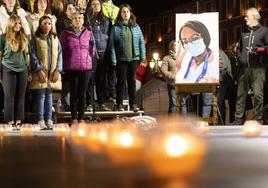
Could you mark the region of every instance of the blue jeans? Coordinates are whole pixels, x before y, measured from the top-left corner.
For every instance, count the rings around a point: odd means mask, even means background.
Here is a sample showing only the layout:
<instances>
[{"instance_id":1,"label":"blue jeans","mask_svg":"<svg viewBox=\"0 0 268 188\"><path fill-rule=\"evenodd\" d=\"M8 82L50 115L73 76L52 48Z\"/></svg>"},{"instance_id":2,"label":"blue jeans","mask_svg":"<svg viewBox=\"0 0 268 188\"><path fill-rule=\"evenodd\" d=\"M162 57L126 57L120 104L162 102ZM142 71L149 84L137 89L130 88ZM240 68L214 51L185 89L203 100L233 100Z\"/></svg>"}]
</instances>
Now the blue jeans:
<instances>
[{"instance_id":1,"label":"blue jeans","mask_svg":"<svg viewBox=\"0 0 268 188\"><path fill-rule=\"evenodd\" d=\"M190 95L186 93L182 93L180 94L181 102L181 107L180 111L181 109L181 114L184 116L188 115L187 114L187 101L189 96Z\"/></svg>"},{"instance_id":2,"label":"blue jeans","mask_svg":"<svg viewBox=\"0 0 268 188\"><path fill-rule=\"evenodd\" d=\"M168 114L175 114L176 112L176 96L175 89L173 85L167 84L168 93L169 101L169 105Z\"/></svg>"},{"instance_id":3,"label":"blue jeans","mask_svg":"<svg viewBox=\"0 0 268 188\"><path fill-rule=\"evenodd\" d=\"M36 97L37 115L37 119L38 121L43 120L52 120L52 90L50 89L40 89L36 90Z\"/></svg>"},{"instance_id":4,"label":"blue jeans","mask_svg":"<svg viewBox=\"0 0 268 188\"><path fill-rule=\"evenodd\" d=\"M210 117L211 111L212 109L213 97L212 93L201 93L202 95L203 106L202 107L202 116L203 118L208 117ZM187 115L187 104L188 94L186 93L181 93L181 114L183 115Z\"/></svg>"},{"instance_id":5,"label":"blue jeans","mask_svg":"<svg viewBox=\"0 0 268 188\"><path fill-rule=\"evenodd\" d=\"M203 118L210 117L211 112L212 108L213 101L213 97L212 93L202 93L203 106L202 107L202 116Z\"/></svg>"}]
</instances>

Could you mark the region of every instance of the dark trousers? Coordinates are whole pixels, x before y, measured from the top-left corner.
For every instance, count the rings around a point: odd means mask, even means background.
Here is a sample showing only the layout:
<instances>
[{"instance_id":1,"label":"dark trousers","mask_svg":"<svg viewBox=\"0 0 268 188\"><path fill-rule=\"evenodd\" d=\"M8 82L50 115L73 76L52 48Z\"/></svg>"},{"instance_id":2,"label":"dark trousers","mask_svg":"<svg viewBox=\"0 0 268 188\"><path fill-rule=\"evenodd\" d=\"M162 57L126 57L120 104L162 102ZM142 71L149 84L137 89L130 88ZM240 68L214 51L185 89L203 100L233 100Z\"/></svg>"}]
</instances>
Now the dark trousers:
<instances>
[{"instance_id":1,"label":"dark trousers","mask_svg":"<svg viewBox=\"0 0 268 188\"><path fill-rule=\"evenodd\" d=\"M84 119L85 106L86 100L86 92L91 75L91 71L81 71L70 70L66 71L66 73L68 76L69 83L70 87L70 105L72 118L73 120L77 119L80 120ZM77 113L78 110L78 115Z\"/></svg>"},{"instance_id":2,"label":"dark trousers","mask_svg":"<svg viewBox=\"0 0 268 188\"><path fill-rule=\"evenodd\" d=\"M108 67L107 83L107 97L110 98L108 97L116 98L116 85L117 79L116 72L114 68L114 66L110 65Z\"/></svg>"},{"instance_id":3,"label":"dark trousers","mask_svg":"<svg viewBox=\"0 0 268 188\"><path fill-rule=\"evenodd\" d=\"M105 100L105 96L107 92L106 90L107 86L106 85L108 66L108 56L103 53L99 53L99 58L97 62L97 66L95 74L96 94L97 93L98 104L100 105L104 104Z\"/></svg>"},{"instance_id":4,"label":"dark trousers","mask_svg":"<svg viewBox=\"0 0 268 188\"><path fill-rule=\"evenodd\" d=\"M68 79L68 77L65 72L63 75L62 73L62 83L61 98L61 102L63 106L65 111L67 111L70 103L70 101L68 101L67 96L70 91Z\"/></svg>"},{"instance_id":5,"label":"dark trousers","mask_svg":"<svg viewBox=\"0 0 268 188\"><path fill-rule=\"evenodd\" d=\"M87 105L92 105L93 107L95 100L95 95L94 97L95 92L94 89L95 83L95 79L97 64L96 60L94 59L93 63L93 67L92 69L90 78L88 84L86 92L86 102L85 107L89 106Z\"/></svg>"},{"instance_id":6,"label":"dark trousers","mask_svg":"<svg viewBox=\"0 0 268 188\"><path fill-rule=\"evenodd\" d=\"M235 84L229 83L231 84L221 84L218 89L217 93L218 105L220 117L222 120L222 123L220 120L220 124L221 123L225 124L225 116L226 118L225 109L225 99L229 100L228 101L229 107L229 113L230 121L231 123L234 119L235 109L236 89L234 85Z\"/></svg>"},{"instance_id":7,"label":"dark trousers","mask_svg":"<svg viewBox=\"0 0 268 188\"><path fill-rule=\"evenodd\" d=\"M254 95L254 119L258 120L262 120L263 114L262 110L263 108L263 89L265 80L265 76L266 68L264 67L248 67L244 68L241 68L240 70L238 82L237 96L236 111L235 116L236 120L243 120L244 116L245 108L246 104L246 100L248 93L249 88L252 87Z\"/></svg>"},{"instance_id":8,"label":"dark trousers","mask_svg":"<svg viewBox=\"0 0 268 188\"><path fill-rule=\"evenodd\" d=\"M117 104L122 104L123 101L124 89L126 86L126 81L127 83L128 89L129 103L131 107L134 104L136 104L136 74L138 65L138 61L133 61L131 62L118 62L116 66L117 85L116 96L116 100Z\"/></svg>"},{"instance_id":9,"label":"dark trousers","mask_svg":"<svg viewBox=\"0 0 268 188\"><path fill-rule=\"evenodd\" d=\"M24 71L20 72L8 71L4 71L3 74L3 88L5 97L4 100L4 121L6 122L18 120L23 120L24 118L24 111L25 95L27 84L27 82L28 72L26 68Z\"/></svg>"},{"instance_id":10,"label":"dark trousers","mask_svg":"<svg viewBox=\"0 0 268 188\"><path fill-rule=\"evenodd\" d=\"M169 99L169 103L168 114L175 114L176 112L176 94L174 85L168 84L167 83L168 95Z\"/></svg>"}]
</instances>

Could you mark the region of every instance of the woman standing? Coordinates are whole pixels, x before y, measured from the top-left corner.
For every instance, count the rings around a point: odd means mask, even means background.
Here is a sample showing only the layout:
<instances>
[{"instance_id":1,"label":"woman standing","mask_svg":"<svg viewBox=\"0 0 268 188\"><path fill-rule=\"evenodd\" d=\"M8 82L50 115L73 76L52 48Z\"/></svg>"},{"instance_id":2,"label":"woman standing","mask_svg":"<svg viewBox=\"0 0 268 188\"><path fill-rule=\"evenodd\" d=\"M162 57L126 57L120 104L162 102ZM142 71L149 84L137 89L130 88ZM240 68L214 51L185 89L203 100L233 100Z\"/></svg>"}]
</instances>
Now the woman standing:
<instances>
[{"instance_id":1,"label":"woman standing","mask_svg":"<svg viewBox=\"0 0 268 188\"><path fill-rule=\"evenodd\" d=\"M26 35L29 35L29 37L31 33L30 30L28 23L26 19L26 11L19 7L19 1L17 0L3 0L3 2L0 8L0 34L6 33L6 29L8 20L9 17L14 14L15 14L22 18L21 19L22 25L25 31Z\"/></svg>"},{"instance_id":2,"label":"woman standing","mask_svg":"<svg viewBox=\"0 0 268 188\"><path fill-rule=\"evenodd\" d=\"M60 41L62 46L64 71L68 78L70 86L70 105L73 124L80 120L80 122L84 120L85 102L86 90L90 79L95 49L93 44L94 40L92 32L83 26L84 22L84 15L77 11L72 15L73 26L64 30L60 37Z\"/></svg>"},{"instance_id":3,"label":"woman standing","mask_svg":"<svg viewBox=\"0 0 268 188\"><path fill-rule=\"evenodd\" d=\"M35 0L34 3L34 13L29 15L27 18L28 18L29 24L31 31L33 37L39 25L39 19L43 16L45 15L50 17L52 21L52 29L55 34L56 32L56 27L55 25L56 21L56 17L50 14L50 0Z\"/></svg>"},{"instance_id":4,"label":"woman standing","mask_svg":"<svg viewBox=\"0 0 268 188\"><path fill-rule=\"evenodd\" d=\"M52 20L50 16L44 16L39 19L39 26L36 31L35 36L31 41L31 56L32 74L33 78L29 88L36 90L36 96L37 116L38 124L41 129L51 128L53 127L52 114L52 90L61 90L61 80L60 73L62 70L62 52L61 48L60 43L56 34L52 32Z\"/></svg>"},{"instance_id":5,"label":"woman standing","mask_svg":"<svg viewBox=\"0 0 268 188\"><path fill-rule=\"evenodd\" d=\"M15 15L11 15L7 23L6 34L2 34L0 38L0 42L1 60L3 67L3 87L5 96L4 103L4 121L7 122L10 127L18 128L21 126L21 122L24 118L24 105L26 86L27 86L28 70L27 68L29 60L29 42L26 35L25 31L22 25L22 20L19 16Z\"/></svg>"},{"instance_id":6,"label":"woman standing","mask_svg":"<svg viewBox=\"0 0 268 188\"><path fill-rule=\"evenodd\" d=\"M127 4L123 4L120 8L118 17L115 24L112 28L110 38L111 56L112 64L116 66L117 82L116 98L117 106L119 111L124 111L123 104L123 96L124 88L127 81L130 109L137 113L139 109L136 103L136 75L138 64L144 61L146 57L145 52L145 47L144 40L142 32L140 28L136 22L136 18L132 11L131 7Z\"/></svg>"},{"instance_id":7,"label":"woman standing","mask_svg":"<svg viewBox=\"0 0 268 188\"><path fill-rule=\"evenodd\" d=\"M101 111L109 111L110 109L104 104L107 86L106 85L107 74L109 63L108 64L109 60L108 50L107 50L110 28L110 22L108 18L104 16L101 10L101 1L99 0L92 0L88 3L90 7L87 12L88 18L88 24L92 31L95 39L96 48L99 58L95 61L97 61L96 66L95 80L97 97L98 101L99 109ZM89 92L92 96L88 98L93 97L93 93L91 88ZM87 102L91 103L91 100Z\"/></svg>"}]
</instances>

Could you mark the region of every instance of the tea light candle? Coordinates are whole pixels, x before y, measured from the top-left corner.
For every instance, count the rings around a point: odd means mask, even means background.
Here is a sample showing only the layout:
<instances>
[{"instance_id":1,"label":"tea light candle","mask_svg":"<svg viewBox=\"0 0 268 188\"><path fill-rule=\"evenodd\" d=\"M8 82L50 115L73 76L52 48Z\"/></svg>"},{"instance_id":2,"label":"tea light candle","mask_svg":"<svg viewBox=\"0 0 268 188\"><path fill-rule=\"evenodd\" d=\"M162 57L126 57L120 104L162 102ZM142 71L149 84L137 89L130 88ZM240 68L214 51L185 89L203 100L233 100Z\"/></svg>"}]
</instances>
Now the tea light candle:
<instances>
[{"instance_id":1,"label":"tea light candle","mask_svg":"<svg viewBox=\"0 0 268 188\"><path fill-rule=\"evenodd\" d=\"M5 136L7 134L8 130L8 126L4 124L0 124L0 136Z\"/></svg>"},{"instance_id":2,"label":"tea light candle","mask_svg":"<svg viewBox=\"0 0 268 188\"><path fill-rule=\"evenodd\" d=\"M84 143L84 139L87 132L87 128L86 124L82 123L78 123L80 124L76 124L72 125L71 130L71 134L72 140L73 140L75 144L82 145Z\"/></svg>"},{"instance_id":3,"label":"tea light candle","mask_svg":"<svg viewBox=\"0 0 268 188\"><path fill-rule=\"evenodd\" d=\"M253 137L260 136L262 131L261 130L261 124L258 122L254 120L249 120L245 122L243 128L243 132L244 136L249 137Z\"/></svg>"},{"instance_id":4,"label":"tea light candle","mask_svg":"<svg viewBox=\"0 0 268 188\"><path fill-rule=\"evenodd\" d=\"M109 128L104 125L106 124L95 124L89 126L87 135L85 137L85 144L88 150L89 150L92 152L99 153L103 151L104 151L105 144L107 143L108 137L108 130Z\"/></svg>"},{"instance_id":5,"label":"tea light candle","mask_svg":"<svg viewBox=\"0 0 268 188\"><path fill-rule=\"evenodd\" d=\"M200 138L196 136L186 132L184 133L171 133L167 135L156 135L149 147L146 151L147 152L146 157L146 162L149 168L151 169L152 173L158 177L165 177L163 178L172 177L189 178L199 170L202 164L205 155L207 150L205 142Z\"/></svg>"},{"instance_id":6,"label":"tea light candle","mask_svg":"<svg viewBox=\"0 0 268 188\"><path fill-rule=\"evenodd\" d=\"M57 124L56 126L55 124L54 130L56 135L60 137L66 137L69 133L70 129L68 124Z\"/></svg>"},{"instance_id":7,"label":"tea light candle","mask_svg":"<svg viewBox=\"0 0 268 188\"><path fill-rule=\"evenodd\" d=\"M194 126L195 130L200 133L205 134L207 134L209 130L209 126L208 122L204 121L197 121Z\"/></svg>"},{"instance_id":8,"label":"tea light candle","mask_svg":"<svg viewBox=\"0 0 268 188\"><path fill-rule=\"evenodd\" d=\"M32 136L33 134L33 127L31 125L25 124L21 126L20 130L21 136Z\"/></svg>"},{"instance_id":9,"label":"tea light candle","mask_svg":"<svg viewBox=\"0 0 268 188\"><path fill-rule=\"evenodd\" d=\"M119 165L134 165L142 163L144 160L143 154L144 152L144 144L143 139L133 132L132 132L128 130L121 130L123 131L113 133L111 138L109 138L107 146L107 153L110 158L114 164Z\"/></svg>"}]
</instances>

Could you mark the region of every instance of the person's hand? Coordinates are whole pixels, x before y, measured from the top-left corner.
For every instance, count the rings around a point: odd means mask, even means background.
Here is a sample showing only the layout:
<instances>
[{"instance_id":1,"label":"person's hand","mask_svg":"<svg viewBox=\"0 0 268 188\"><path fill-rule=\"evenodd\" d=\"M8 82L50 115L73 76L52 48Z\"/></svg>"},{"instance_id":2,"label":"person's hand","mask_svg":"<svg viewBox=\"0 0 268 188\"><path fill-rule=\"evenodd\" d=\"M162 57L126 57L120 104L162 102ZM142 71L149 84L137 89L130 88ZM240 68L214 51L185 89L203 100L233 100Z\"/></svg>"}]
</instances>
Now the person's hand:
<instances>
[{"instance_id":1,"label":"person's hand","mask_svg":"<svg viewBox=\"0 0 268 188\"><path fill-rule=\"evenodd\" d=\"M47 82L46 81L46 77L47 77L43 70L40 70L38 74L39 80L41 83Z\"/></svg>"},{"instance_id":2,"label":"person's hand","mask_svg":"<svg viewBox=\"0 0 268 188\"><path fill-rule=\"evenodd\" d=\"M185 55L186 51L183 47L182 43L180 41L177 46L176 59L176 72L178 72L180 70L181 66L181 64Z\"/></svg>"},{"instance_id":3,"label":"person's hand","mask_svg":"<svg viewBox=\"0 0 268 188\"><path fill-rule=\"evenodd\" d=\"M32 74L30 72L28 75L27 81L30 82L32 81Z\"/></svg>"},{"instance_id":4,"label":"person's hand","mask_svg":"<svg viewBox=\"0 0 268 188\"><path fill-rule=\"evenodd\" d=\"M147 63L145 62L141 62L141 66L145 67L146 68L147 67Z\"/></svg>"},{"instance_id":5,"label":"person's hand","mask_svg":"<svg viewBox=\"0 0 268 188\"><path fill-rule=\"evenodd\" d=\"M60 74L56 69L52 74L51 81L54 82L58 81L60 76Z\"/></svg>"}]
</instances>

